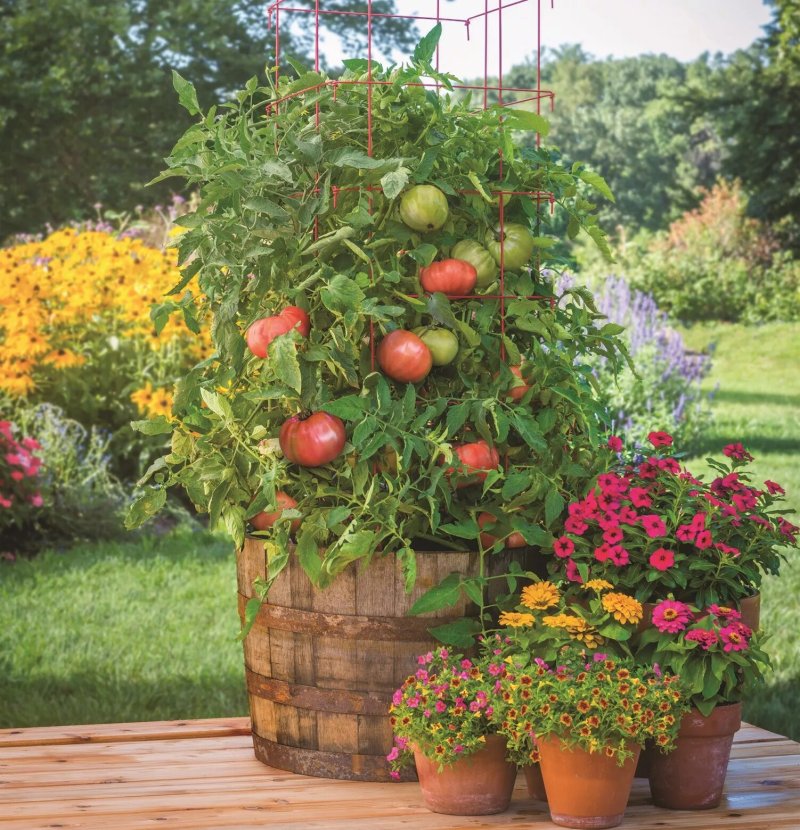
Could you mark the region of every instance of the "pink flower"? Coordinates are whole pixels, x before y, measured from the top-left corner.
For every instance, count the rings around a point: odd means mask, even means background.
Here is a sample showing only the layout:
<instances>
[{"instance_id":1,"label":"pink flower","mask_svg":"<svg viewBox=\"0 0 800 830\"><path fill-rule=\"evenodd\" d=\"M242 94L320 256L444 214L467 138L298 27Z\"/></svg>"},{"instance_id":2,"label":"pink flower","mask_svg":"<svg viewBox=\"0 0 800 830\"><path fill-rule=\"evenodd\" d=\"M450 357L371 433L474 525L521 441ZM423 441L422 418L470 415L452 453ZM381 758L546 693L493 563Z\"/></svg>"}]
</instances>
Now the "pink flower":
<instances>
[{"instance_id":1,"label":"pink flower","mask_svg":"<svg viewBox=\"0 0 800 830\"><path fill-rule=\"evenodd\" d=\"M436 712L441 714L445 712L447 708L446 704L442 700L435 702L435 708Z\"/></svg>"},{"instance_id":2,"label":"pink flower","mask_svg":"<svg viewBox=\"0 0 800 830\"><path fill-rule=\"evenodd\" d=\"M714 645L717 643L718 639L716 633L712 631L701 629L694 629L685 633L685 640L694 641L698 642L703 649L707 651Z\"/></svg>"},{"instance_id":3,"label":"pink flower","mask_svg":"<svg viewBox=\"0 0 800 830\"><path fill-rule=\"evenodd\" d=\"M21 466L23 463L21 456L17 454L13 453L7 453L5 456L5 460L11 465L17 466Z\"/></svg>"},{"instance_id":4,"label":"pink flower","mask_svg":"<svg viewBox=\"0 0 800 830\"><path fill-rule=\"evenodd\" d=\"M652 503L652 499L649 497L647 488L634 487L630 489L628 496L633 506L640 508L649 507Z\"/></svg>"},{"instance_id":5,"label":"pink flower","mask_svg":"<svg viewBox=\"0 0 800 830\"><path fill-rule=\"evenodd\" d=\"M721 606L717 604L712 604L706 609L707 613L714 615L722 619L739 620L741 619L741 613L737 610L728 606Z\"/></svg>"},{"instance_id":6,"label":"pink flower","mask_svg":"<svg viewBox=\"0 0 800 830\"><path fill-rule=\"evenodd\" d=\"M655 514L649 514L641 517L640 520L645 531L650 538L658 538L666 535L667 530L664 522L662 518Z\"/></svg>"},{"instance_id":7,"label":"pink flower","mask_svg":"<svg viewBox=\"0 0 800 830\"><path fill-rule=\"evenodd\" d=\"M400 751L395 745L387 755L385 759L389 762L395 761L399 757Z\"/></svg>"},{"instance_id":8,"label":"pink flower","mask_svg":"<svg viewBox=\"0 0 800 830\"><path fill-rule=\"evenodd\" d=\"M20 471L14 471L10 473L10 476L13 480L18 481L25 479L25 474Z\"/></svg>"},{"instance_id":9,"label":"pink flower","mask_svg":"<svg viewBox=\"0 0 800 830\"><path fill-rule=\"evenodd\" d=\"M783 487L777 483L767 479L764 483L767 488L768 492L773 495L777 494L784 495L785 491Z\"/></svg>"},{"instance_id":10,"label":"pink flower","mask_svg":"<svg viewBox=\"0 0 800 830\"><path fill-rule=\"evenodd\" d=\"M393 692L392 703L393 705L398 706L402 704L403 700L403 693L401 689L398 689Z\"/></svg>"},{"instance_id":11,"label":"pink flower","mask_svg":"<svg viewBox=\"0 0 800 830\"><path fill-rule=\"evenodd\" d=\"M740 555L741 551L737 548L720 542L714 544L715 549L717 549L720 553L731 556L736 557Z\"/></svg>"},{"instance_id":12,"label":"pink flower","mask_svg":"<svg viewBox=\"0 0 800 830\"><path fill-rule=\"evenodd\" d=\"M609 558L615 566L620 567L629 564L630 561L629 552L624 548L619 545L613 545L609 551Z\"/></svg>"},{"instance_id":13,"label":"pink flower","mask_svg":"<svg viewBox=\"0 0 800 830\"><path fill-rule=\"evenodd\" d=\"M574 552L575 546L573 542L567 536L562 536L554 542L553 549L556 556L560 558L567 558Z\"/></svg>"},{"instance_id":14,"label":"pink flower","mask_svg":"<svg viewBox=\"0 0 800 830\"><path fill-rule=\"evenodd\" d=\"M750 453L746 451L741 443L733 443L725 446L722 451L725 456L738 460L753 461L753 457Z\"/></svg>"},{"instance_id":15,"label":"pink flower","mask_svg":"<svg viewBox=\"0 0 800 830\"><path fill-rule=\"evenodd\" d=\"M394 780L398 780L400 779L400 775L399 771L393 770L391 770L389 774L390 774L390 777Z\"/></svg>"},{"instance_id":16,"label":"pink flower","mask_svg":"<svg viewBox=\"0 0 800 830\"><path fill-rule=\"evenodd\" d=\"M13 497L6 498L0 495L0 507L5 508L10 508L13 503Z\"/></svg>"},{"instance_id":17,"label":"pink flower","mask_svg":"<svg viewBox=\"0 0 800 830\"><path fill-rule=\"evenodd\" d=\"M670 568L674 563L674 553L668 549L662 548L658 548L653 552L649 558L650 565L657 570L664 571Z\"/></svg>"},{"instance_id":18,"label":"pink flower","mask_svg":"<svg viewBox=\"0 0 800 830\"><path fill-rule=\"evenodd\" d=\"M43 504L43 499L40 493L37 492L30 497L30 504L35 507L41 507Z\"/></svg>"},{"instance_id":19,"label":"pink flower","mask_svg":"<svg viewBox=\"0 0 800 830\"><path fill-rule=\"evenodd\" d=\"M564 524L565 530L570 533L580 536L588 530L588 524L580 518L576 516L569 516Z\"/></svg>"},{"instance_id":20,"label":"pink flower","mask_svg":"<svg viewBox=\"0 0 800 830\"><path fill-rule=\"evenodd\" d=\"M659 459L656 463L659 469L669 472L675 475L680 474L680 464L673 458L666 458L664 459Z\"/></svg>"},{"instance_id":21,"label":"pink flower","mask_svg":"<svg viewBox=\"0 0 800 830\"><path fill-rule=\"evenodd\" d=\"M703 531L706 527L707 513L700 511L694 515L690 523L692 530L696 533Z\"/></svg>"},{"instance_id":22,"label":"pink flower","mask_svg":"<svg viewBox=\"0 0 800 830\"><path fill-rule=\"evenodd\" d=\"M569 516L579 519L589 518L585 506L582 501L575 502L569 503L567 508Z\"/></svg>"},{"instance_id":23,"label":"pink flower","mask_svg":"<svg viewBox=\"0 0 800 830\"><path fill-rule=\"evenodd\" d=\"M781 533L789 538L794 543L796 540L796 535L800 528L799 528L784 518L779 516L778 521L778 528Z\"/></svg>"},{"instance_id":24,"label":"pink flower","mask_svg":"<svg viewBox=\"0 0 800 830\"><path fill-rule=\"evenodd\" d=\"M628 506L625 506L620 509L618 516L618 522L630 525L635 524L638 519L638 515L635 510Z\"/></svg>"},{"instance_id":25,"label":"pink flower","mask_svg":"<svg viewBox=\"0 0 800 830\"><path fill-rule=\"evenodd\" d=\"M698 533L694 541L695 546L700 550L704 550L710 547L713 543L713 539L710 531L704 530Z\"/></svg>"},{"instance_id":26,"label":"pink flower","mask_svg":"<svg viewBox=\"0 0 800 830\"><path fill-rule=\"evenodd\" d=\"M731 501L735 504L739 511L745 511L753 508L756 506L757 502L755 495L750 490L746 490L734 494Z\"/></svg>"},{"instance_id":27,"label":"pink flower","mask_svg":"<svg viewBox=\"0 0 800 830\"><path fill-rule=\"evenodd\" d=\"M607 445L612 451L617 452L621 452L623 449L623 443L621 439L617 436L610 436L608 440Z\"/></svg>"},{"instance_id":28,"label":"pink flower","mask_svg":"<svg viewBox=\"0 0 800 830\"><path fill-rule=\"evenodd\" d=\"M652 615L652 621L655 627L661 632L676 633L684 630L691 619L691 612L690 607L686 604L678 601L670 600L664 600L654 607Z\"/></svg>"},{"instance_id":29,"label":"pink flower","mask_svg":"<svg viewBox=\"0 0 800 830\"><path fill-rule=\"evenodd\" d=\"M566 576L569 581L581 584L583 580L578 570L576 563L571 558L566 561L566 568L565 570Z\"/></svg>"},{"instance_id":30,"label":"pink flower","mask_svg":"<svg viewBox=\"0 0 800 830\"><path fill-rule=\"evenodd\" d=\"M639 466L638 474L640 479L655 479L658 475L658 468L646 461Z\"/></svg>"},{"instance_id":31,"label":"pink flower","mask_svg":"<svg viewBox=\"0 0 800 830\"><path fill-rule=\"evenodd\" d=\"M417 661L419 665L424 665L431 662L433 660L433 656L432 652L428 652L427 654L418 656Z\"/></svg>"},{"instance_id":32,"label":"pink flower","mask_svg":"<svg viewBox=\"0 0 800 830\"><path fill-rule=\"evenodd\" d=\"M724 643L723 650L726 652L747 650L749 644L749 640L752 633L748 627L738 622L733 622L732 624L720 629L719 634L720 640Z\"/></svg>"},{"instance_id":33,"label":"pink flower","mask_svg":"<svg viewBox=\"0 0 800 830\"><path fill-rule=\"evenodd\" d=\"M618 527L612 527L605 531L603 535L603 540L607 543L613 545L623 540L623 531Z\"/></svg>"},{"instance_id":34,"label":"pink flower","mask_svg":"<svg viewBox=\"0 0 800 830\"><path fill-rule=\"evenodd\" d=\"M687 542L692 541L698 532L692 529L691 525L681 525L677 529L676 534L677 540Z\"/></svg>"},{"instance_id":35,"label":"pink flower","mask_svg":"<svg viewBox=\"0 0 800 830\"><path fill-rule=\"evenodd\" d=\"M673 442L673 438L668 433L661 431L657 431L655 432L650 432L647 437L650 442L654 447L667 446L671 446Z\"/></svg>"},{"instance_id":36,"label":"pink flower","mask_svg":"<svg viewBox=\"0 0 800 830\"><path fill-rule=\"evenodd\" d=\"M608 543L604 543L594 549L594 556L597 561L603 562L607 560L611 557L611 547Z\"/></svg>"}]
</instances>

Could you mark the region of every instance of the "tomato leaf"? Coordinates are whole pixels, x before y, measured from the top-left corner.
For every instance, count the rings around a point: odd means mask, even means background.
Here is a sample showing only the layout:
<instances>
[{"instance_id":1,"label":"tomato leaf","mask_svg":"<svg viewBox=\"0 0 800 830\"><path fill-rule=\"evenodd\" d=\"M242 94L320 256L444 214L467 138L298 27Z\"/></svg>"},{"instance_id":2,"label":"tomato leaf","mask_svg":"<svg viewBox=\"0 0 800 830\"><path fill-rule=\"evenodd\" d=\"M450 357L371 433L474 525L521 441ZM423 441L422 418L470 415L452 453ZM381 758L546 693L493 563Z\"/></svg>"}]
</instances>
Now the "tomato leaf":
<instances>
[{"instance_id":1,"label":"tomato leaf","mask_svg":"<svg viewBox=\"0 0 800 830\"><path fill-rule=\"evenodd\" d=\"M178 95L180 105L184 107L191 115L196 115L200 113L199 105L195 88L191 82L185 79L176 71L172 69L172 78L173 86Z\"/></svg>"},{"instance_id":2,"label":"tomato leaf","mask_svg":"<svg viewBox=\"0 0 800 830\"><path fill-rule=\"evenodd\" d=\"M385 174L380 181L385 196L389 199L394 199L400 194L408 182L409 178L409 170L405 167L400 166L397 170Z\"/></svg>"},{"instance_id":3,"label":"tomato leaf","mask_svg":"<svg viewBox=\"0 0 800 830\"><path fill-rule=\"evenodd\" d=\"M365 294L355 281L341 274L336 274L328 285L321 289L320 296L325 306L331 311L339 313L344 313L348 311L356 311L364 300Z\"/></svg>"},{"instance_id":4,"label":"tomato leaf","mask_svg":"<svg viewBox=\"0 0 800 830\"><path fill-rule=\"evenodd\" d=\"M166 502L166 490L162 488L149 488L139 497L132 503L125 518L125 527L128 529L134 529L140 526L162 508Z\"/></svg>"},{"instance_id":5,"label":"tomato leaf","mask_svg":"<svg viewBox=\"0 0 800 830\"><path fill-rule=\"evenodd\" d=\"M440 583L427 591L415 601L408 613L410 615L415 615L437 611L452 605L459 599L461 592L461 578L459 574L454 572L445 577Z\"/></svg>"},{"instance_id":6,"label":"tomato leaf","mask_svg":"<svg viewBox=\"0 0 800 830\"><path fill-rule=\"evenodd\" d=\"M549 527L562 513L565 503L564 499L556 488L551 488L548 492L545 501L545 524Z\"/></svg>"},{"instance_id":7,"label":"tomato leaf","mask_svg":"<svg viewBox=\"0 0 800 830\"><path fill-rule=\"evenodd\" d=\"M495 109L502 117L504 126L512 130L531 131L537 132L544 137L548 135L550 127L549 122L542 116L530 111L507 107L496 106Z\"/></svg>"},{"instance_id":8,"label":"tomato leaf","mask_svg":"<svg viewBox=\"0 0 800 830\"><path fill-rule=\"evenodd\" d=\"M429 633L445 645L450 645L465 649L470 648L475 645L475 637L481 632L481 625L477 619L467 617L453 622L429 628Z\"/></svg>"},{"instance_id":9,"label":"tomato leaf","mask_svg":"<svg viewBox=\"0 0 800 830\"><path fill-rule=\"evenodd\" d=\"M323 404L320 409L348 421L353 421L360 420L363 416L369 405L369 401L365 398L355 395L348 395Z\"/></svg>"},{"instance_id":10,"label":"tomato leaf","mask_svg":"<svg viewBox=\"0 0 800 830\"><path fill-rule=\"evenodd\" d=\"M445 524L440 526L440 531L448 535L469 540L473 540L477 538L478 534L478 527L476 522L472 519L465 519L459 522Z\"/></svg>"},{"instance_id":11,"label":"tomato leaf","mask_svg":"<svg viewBox=\"0 0 800 830\"><path fill-rule=\"evenodd\" d=\"M430 64L435 54L442 32L442 25L438 21L433 28L422 38L416 46L413 53L413 60L415 63Z\"/></svg>"},{"instance_id":12,"label":"tomato leaf","mask_svg":"<svg viewBox=\"0 0 800 830\"><path fill-rule=\"evenodd\" d=\"M273 340L269 345L268 349L270 365L276 377L284 382L297 392L301 393L302 383L301 372L295 343L291 336L281 335Z\"/></svg>"}]
</instances>

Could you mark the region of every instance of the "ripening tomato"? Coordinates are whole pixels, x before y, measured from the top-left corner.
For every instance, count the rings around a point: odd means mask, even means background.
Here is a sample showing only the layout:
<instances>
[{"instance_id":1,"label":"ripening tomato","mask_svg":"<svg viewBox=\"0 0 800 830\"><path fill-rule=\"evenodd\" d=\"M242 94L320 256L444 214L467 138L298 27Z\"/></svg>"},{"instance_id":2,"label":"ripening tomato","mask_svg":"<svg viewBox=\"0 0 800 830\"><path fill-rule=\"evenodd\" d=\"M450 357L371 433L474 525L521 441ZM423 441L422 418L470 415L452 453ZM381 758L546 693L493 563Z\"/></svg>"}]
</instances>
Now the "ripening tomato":
<instances>
[{"instance_id":1,"label":"ripening tomato","mask_svg":"<svg viewBox=\"0 0 800 830\"><path fill-rule=\"evenodd\" d=\"M431 351L433 366L442 366L447 365L455 359L459 349L459 342L457 337L450 329L422 326L413 330Z\"/></svg>"},{"instance_id":2,"label":"ripening tomato","mask_svg":"<svg viewBox=\"0 0 800 830\"><path fill-rule=\"evenodd\" d=\"M378 346L377 357L380 367L385 374L394 380L405 383L416 383L422 381L430 372L433 363L431 351L421 338L412 332L403 330L395 330L386 335Z\"/></svg>"},{"instance_id":3,"label":"ripening tomato","mask_svg":"<svg viewBox=\"0 0 800 830\"><path fill-rule=\"evenodd\" d=\"M497 468L500 461L498 452L495 447L490 447L485 440L460 445L454 445L453 449L460 462L459 467L451 467L447 469L447 475L457 471L463 475L475 472L469 479L457 483L457 488L466 487L475 482L485 480L487 471Z\"/></svg>"},{"instance_id":4,"label":"ripening tomato","mask_svg":"<svg viewBox=\"0 0 800 830\"><path fill-rule=\"evenodd\" d=\"M528 545L520 532L514 531L504 541L505 548L519 548ZM483 512L478 517L478 524L481 530L488 525L490 527L498 521L495 516L487 512ZM481 543L485 550L492 547L499 538L487 532L482 532L480 536Z\"/></svg>"},{"instance_id":5,"label":"ripening tomato","mask_svg":"<svg viewBox=\"0 0 800 830\"><path fill-rule=\"evenodd\" d=\"M458 242L451 250L451 257L471 263L476 270L477 282L477 288L487 288L498 276L498 267L488 250L475 240L467 239Z\"/></svg>"},{"instance_id":6,"label":"ripening tomato","mask_svg":"<svg viewBox=\"0 0 800 830\"><path fill-rule=\"evenodd\" d=\"M495 229L495 234L490 237L487 245L489 252L497 264L500 264L502 249L503 255L503 266L506 270L519 268L529 263L534 247L534 238L529 229L522 224L506 223L503 227L502 236L499 224Z\"/></svg>"},{"instance_id":7,"label":"ripening tomato","mask_svg":"<svg viewBox=\"0 0 800 830\"><path fill-rule=\"evenodd\" d=\"M284 510L296 508L297 504L296 500L283 491L276 492L276 503L278 510L271 512L261 512L252 517L250 520L251 525L257 530L264 530L272 527L281 516ZM295 535L301 524L301 519L295 519L291 521L290 529L291 533Z\"/></svg>"},{"instance_id":8,"label":"ripening tomato","mask_svg":"<svg viewBox=\"0 0 800 830\"><path fill-rule=\"evenodd\" d=\"M522 380L522 368L518 365L510 366L510 370L519 380L508 392L508 397L515 401L519 401L531 387Z\"/></svg>"},{"instance_id":9,"label":"ripening tomato","mask_svg":"<svg viewBox=\"0 0 800 830\"><path fill-rule=\"evenodd\" d=\"M477 284L477 270L471 263L458 259L451 258L435 262L428 266L421 269L419 277L421 285L427 293L441 292L448 296L469 295Z\"/></svg>"},{"instance_id":10,"label":"ripening tomato","mask_svg":"<svg viewBox=\"0 0 800 830\"><path fill-rule=\"evenodd\" d=\"M440 229L446 223L449 213L448 203L445 194L438 188L432 185L416 185L407 190L401 198L399 209L401 219L411 229L421 232L427 232Z\"/></svg>"},{"instance_id":11,"label":"ripening tomato","mask_svg":"<svg viewBox=\"0 0 800 830\"><path fill-rule=\"evenodd\" d=\"M251 352L258 357L267 358L269 344L277 337L287 333L296 328L303 337L308 337L310 330L310 321L307 313L301 308L294 306L287 306L279 314L257 320L248 328L246 335L247 344Z\"/></svg>"},{"instance_id":12,"label":"ripening tomato","mask_svg":"<svg viewBox=\"0 0 800 830\"><path fill-rule=\"evenodd\" d=\"M346 432L344 424L338 417L325 412L317 412L304 419L294 415L286 420L281 428L279 436L280 447L288 461L309 467L315 467L323 465L335 459L343 450L346 440Z\"/></svg>"}]
</instances>

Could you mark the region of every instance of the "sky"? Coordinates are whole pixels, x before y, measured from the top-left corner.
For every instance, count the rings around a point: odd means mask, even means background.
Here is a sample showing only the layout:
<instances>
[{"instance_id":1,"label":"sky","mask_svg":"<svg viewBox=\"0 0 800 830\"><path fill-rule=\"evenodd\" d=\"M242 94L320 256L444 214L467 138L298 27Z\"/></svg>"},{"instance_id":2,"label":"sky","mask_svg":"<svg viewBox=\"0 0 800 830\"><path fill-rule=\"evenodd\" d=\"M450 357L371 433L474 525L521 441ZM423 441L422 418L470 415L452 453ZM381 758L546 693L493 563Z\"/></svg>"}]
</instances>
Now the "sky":
<instances>
[{"instance_id":1,"label":"sky","mask_svg":"<svg viewBox=\"0 0 800 830\"><path fill-rule=\"evenodd\" d=\"M763 34L762 28L770 19L770 9L760 0L552 0L541 0L541 30L543 46L553 48L566 43L580 43L585 51L599 58L632 56L645 53L665 53L684 61L690 61L706 51L728 53L747 46ZM483 75L484 23L478 19L470 25L470 41L466 40L466 28L463 22L444 22L440 52L440 67L460 77ZM537 40L536 11L539 0L526 0L511 7L512 0L502 0L507 9L503 13L503 71L535 54ZM461 18L483 12L485 0L439 0L442 16ZM405 13L421 12L435 15L437 0L396 0L398 11ZM490 74L498 74L498 32L494 13L488 34ZM327 51L330 62L335 62L335 45L329 42ZM420 22L421 32L427 31L434 23ZM488 0L489 8L496 8L500 0Z\"/></svg>"}]
</instances>

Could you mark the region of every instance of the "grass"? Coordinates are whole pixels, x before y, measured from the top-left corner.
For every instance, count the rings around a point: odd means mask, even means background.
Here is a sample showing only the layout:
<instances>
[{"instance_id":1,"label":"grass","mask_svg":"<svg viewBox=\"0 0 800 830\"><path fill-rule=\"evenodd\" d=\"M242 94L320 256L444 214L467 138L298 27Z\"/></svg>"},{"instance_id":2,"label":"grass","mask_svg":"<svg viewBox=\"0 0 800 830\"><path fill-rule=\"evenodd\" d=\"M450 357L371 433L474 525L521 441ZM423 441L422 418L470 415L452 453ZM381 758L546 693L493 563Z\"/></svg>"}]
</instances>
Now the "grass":
<instances>
[{"instance_id":1,"label":"grass","mask_svg":"<svg viewBox=\"0 0 800 830\"><path fill-rule=\"evenodd\" d=\"M84 545L64 553L47 551L32 560L0 561L0 727L214 717L247 714L237 611L235 565L231 544L209 534L182 531L163 537L142 537L125 543Z\"/></svg>"},{"instance_id":2,"label":"grass","mask_svg":"<svg viewBox=\"0 0 800 830\"><path fill-rule=\"evenodd\" d=\"M800 336L800 324L772 323L757 327L719 324L696 326L684 333L691 348L700 349L716 343L711 377L706 381L710 389L718 384L715 424L705 435L700 452L701 456L712 454L718 457L724 444L741 441L756 458L751 468L759 481L769 478L785 486L789 506L800 513ZM800 740L800 712L796 705L797 691L800 687L800 552L793 550L779 577L766 579L762 593L762 626L771 634L766 648L772 656L774 669L765 686L752 691L745 705L745 718L763 727Z\"/></svg>"},{"instance_id":3,"label":"grass","mask_svg":"<svg viewBox=\"0 0 800 830\"><path fill-rule=\"evenodd\" d=\"M81 546L65 553L46 552L31 561L0 562L0 727L245 715L247 710L236 609L235 565L230 543L213 536L183 531L166 537L136 539L126 543ZM700 455L718 454L725 443L741 441L756 457L755 474L784 484L794 508L800 509L800 372L800 325L771 324L755 328L718 324L693 327L685 336L693 349L717 342L710 388L719 383L715 424L704 439ZM750 696L744 715L754 723L800 740L800 713L795 702L800 678L800 557L794 552L779 578L766 580L763 592L763 624L772 634L769 646L776 668L765 687Z\"/></svg>"}]
</instances>

